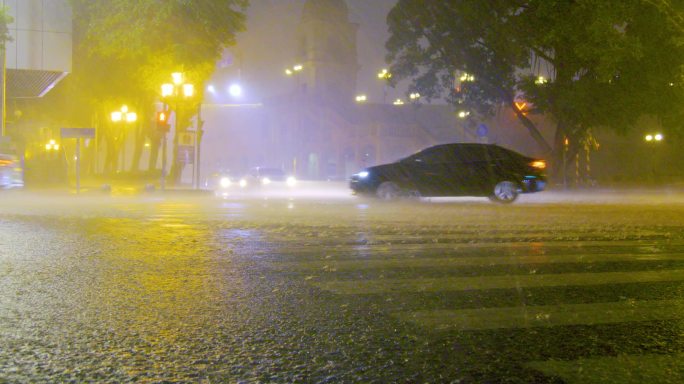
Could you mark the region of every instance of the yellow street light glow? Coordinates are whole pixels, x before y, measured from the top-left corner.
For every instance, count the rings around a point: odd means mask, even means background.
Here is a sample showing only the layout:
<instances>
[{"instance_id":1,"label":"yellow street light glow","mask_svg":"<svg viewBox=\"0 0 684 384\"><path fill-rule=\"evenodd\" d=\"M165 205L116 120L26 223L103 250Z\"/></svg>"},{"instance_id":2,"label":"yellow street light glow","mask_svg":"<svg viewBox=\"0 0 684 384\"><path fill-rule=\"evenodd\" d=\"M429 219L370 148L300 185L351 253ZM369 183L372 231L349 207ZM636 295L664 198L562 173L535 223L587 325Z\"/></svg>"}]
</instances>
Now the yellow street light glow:
<instances>
[{"instance_id":1,"label":"yellow street light glow","mask_svg":"<svg viewBox=\"0 0 684 384\"><path fill-rule=\"evenodd\" d=\"M539 77L535 80L535 84L541 85L544 84L545 84L549 81L543 76L537 76Z\"/></svg>"},{"instance_id":2,"label":"yellow street light glow","mask_svg":"<svg viewBox=\"0 0 684 384\"><path fill-rule=\"evenodd\" d=\"M395 105L403 105L404 103L401 99L397 99L392 103Z\"/></svg>"},{"instance_id":3,"label":"yellow street light glow","mask_svg":"<svg viewBox=\"0 0 684 384\"><path fill-rule=\"evenodd\" d=\"M185 97L192 97L194 94L194 85L192 84L183 84L183 93Z\"/></svg>"},{"instance_id":4,"label":"yellow street light glow","mask_svg":"<svg viewBox=\"0 0 684 384\"><path fill-rule=\"evenodd\" d=\"M654 139L657 141L662 141L663 139L663 135L659 133L654 135Z\"/></svg>"},{"instance_id":5,"label":"yellow street light glow","mask_svg":"<svg viewBox=\"0 0 684 384\"><path fill-rule=\"evenodd\" d=\"M475 76L464 72L461 76L460 79L461 82L471 82L475 81Z\"/></svg>"},{"instance_id":6,"label":"yellow street light glow","mask_svg":"<svg viewBox=\"0 0 684 384\"><path fill-rule=\"evenodd\" d=\"M135 122L137 119L137 113L133 112L131 112L126 114L126 121L129 122Z\"/></svg>"},{"instance_id":7,"label":"yellow street light glow","mask_svg":"<svg viewBox=\"0 0 684 384\"><path fill-rule=\"evenodd\" d=\"M420 98L420 94L418 93L411 93L409 97L413 100L418 99Z\"/></svg>"},{"instance_id":8,"label":"yellow street light glow","mask_svg":"<svg viewBox=\"0 0 684 384\"><path fill-rule=\"evenodd\" d=\"M298 72L299 71L303 70L303 65L300 64L293 66L293 70Z\"/></svg>"},{"instance_id":9,"label":"yellow street light glow","mask_svg":"<svg viewBox=\"0 0 684 384\"><path fill-rule=\"evenodd\" d=\"M183 83L183 73L179 72L175 72L171 74L173 82L175 85L179 85Z\"/></svg>"},{"instance_id":10,"label":"yellow street light glow","mask_svg":"<svg viewBox=\"0 0 684 384\"><path fill-rule=\"evenodd\" d=\"M121 112L125 114L126 113L127 113L129 109L128 109L127 105L123 105L121 108Z\"/></svg>"},{"instance_id":11,"label":"yellow street light glow","mask_svg":"<svg viewBox=\"0 0 684 384\"><path fill-rule=\"evenodd\" d=\"M294 73L293 72L292 70L288 68L289 69L285 69L285 74L289 76L290 76Z\"/></svg>"},{"instance_id":12,"label":"yellow street light glow","mask_svg":"<svg viewBox=\"0 0 684 384\"><path fill-rule=\"evenodd\" d=\"M114 122L118 122L122 121L123 115L121 111L115 111L111 113L111 120Z\"/></svg>"},{"instance_id":13,"label":"yellow street light glow","mask_svg":"<svg viewBox=\"0 0 684 384\"><path fill-rule=\"evenodd\" d=\"M52 149L52 145L48 143L48 144L45 145L45 149L48 151Z\"/></svg>"},{"instance_id":14,"label":"yellow street light glow","mask_svg":"<svg viewBox=\"0 0 684 384\"><path fill-rule=\"evenodd\" d=\"M652 136L654 135L648 134L645 136L645 140L648 142L653 141L654 137Z\"/></svg>"},{"instance_id":15,"label":"yellow street light glow","mask_svg":"<svg viewBox=\"0 0 684 384\"><path fill-rule=\"evenodd\" d=\"M460 118L464 118L470 115L470 112L466 111L461 111L458 113L458 117Z\"/></svg>"},{"instance_id":16,"label":"yellow street light glow","mask_svg":"<svg viewBox=\"0 0 684 384\"><path fill-rule=\"evenodd\" d=\"M387 69L382 69L381 72L378 73L378 78L381 79L388 79L392 77L392 75L393 74L389 73Z\"/></svg>"},{"instance_id":17,"label":"yellow street light glow","mask_svg":"<svg viewBox=\"0 0 684 384\"><path fill-rule=\"evenodd\" d=\"M367 96L365 95L360 95L356 96L356 101L359 102L363 102L367 101Z\"/></svg>"},{"instance_id":18,"label":"yellow street light glow","mask_svg":"<svg viewBox=\"0 0 684 384\"><path fill-rule=\"evenodd\" d=\"M161 86L161 91L162 97L167 97L173 95L174 91L174 85L169 83L166 83Z\"/></svg>"}]
</instances>

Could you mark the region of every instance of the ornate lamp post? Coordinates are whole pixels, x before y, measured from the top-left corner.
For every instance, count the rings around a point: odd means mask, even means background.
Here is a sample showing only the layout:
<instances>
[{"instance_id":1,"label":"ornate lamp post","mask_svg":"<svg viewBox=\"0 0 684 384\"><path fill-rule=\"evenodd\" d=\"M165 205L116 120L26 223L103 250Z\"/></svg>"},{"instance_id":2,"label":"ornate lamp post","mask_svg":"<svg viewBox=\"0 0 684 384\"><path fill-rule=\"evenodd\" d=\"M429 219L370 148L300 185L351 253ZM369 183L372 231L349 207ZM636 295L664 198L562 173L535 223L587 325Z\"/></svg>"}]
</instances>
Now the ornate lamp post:
<instances>
[{"instance_id":1,"label":"ornate lamp post","mask_svg":"<svg viewBox=\"0 0 684 384\"><path fill-rule=\"evenodd\" d=\"M123 131L121 135L122 140L120 144L121 146L120 150L122 157L122 163L121 170L124 171L125 170L126 160L125 153L126 153L125 149L127 133L127 123L133 123L137 121L137 113L130 111L127 105L122 105L121 109L111 113L111 121L114 123L123 123Z\"/></svg>"},{"instance_id":2,"label":"ornate lamp post","mask_svg":"<svg viewBox=\"0 0 684 384\"><path fill-rule=\"evenodd\" d=\"M175 166L176 160L180 117L179 110L179 104L182 99L188 99L194 96L194 84L184 82L184 74L181 72L175 72L171 74L172 79L172 83L166 83L161 86L161 93L162 99L174 102L175 120L174 153L173 157ZM161 188L165 189L166 167L166 130L163 135L162 148L162 165ZM196 130L195 145L195 154L197 154L197 146L199 135L199 120L198 123L198 129ZM195 170L193 167L193 184L195 181ZM194 161L194 167L197 167L197 161Z\"/></svg>"}]
</instances>

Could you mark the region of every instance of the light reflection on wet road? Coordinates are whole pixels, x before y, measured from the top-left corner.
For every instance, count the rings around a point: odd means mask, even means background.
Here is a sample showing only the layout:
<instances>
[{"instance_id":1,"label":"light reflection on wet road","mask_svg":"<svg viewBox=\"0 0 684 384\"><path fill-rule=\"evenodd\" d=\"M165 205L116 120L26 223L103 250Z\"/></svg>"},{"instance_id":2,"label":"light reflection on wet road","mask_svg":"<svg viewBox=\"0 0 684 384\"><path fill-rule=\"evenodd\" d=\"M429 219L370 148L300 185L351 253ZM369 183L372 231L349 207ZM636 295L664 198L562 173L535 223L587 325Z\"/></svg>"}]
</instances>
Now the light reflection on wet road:
<instances>
[{"instance_id":1,"label":"light reflection on wet road","mask_svg":"<svg viewBox=\"0 0 684 384\"><path fill-rule=\"evenodd\" d=\"M611 198L606 194L564 203L560 194L505 207L473 199L387 204L357 199L237 199L134 197L36 197L30 200L13 194L0 208L0 382L96 382L560 382L625 382L629 380L676 383L682 381L684 260L684 199L675 193L648 195L635 193Z\"/></svg>"}]
</instances>

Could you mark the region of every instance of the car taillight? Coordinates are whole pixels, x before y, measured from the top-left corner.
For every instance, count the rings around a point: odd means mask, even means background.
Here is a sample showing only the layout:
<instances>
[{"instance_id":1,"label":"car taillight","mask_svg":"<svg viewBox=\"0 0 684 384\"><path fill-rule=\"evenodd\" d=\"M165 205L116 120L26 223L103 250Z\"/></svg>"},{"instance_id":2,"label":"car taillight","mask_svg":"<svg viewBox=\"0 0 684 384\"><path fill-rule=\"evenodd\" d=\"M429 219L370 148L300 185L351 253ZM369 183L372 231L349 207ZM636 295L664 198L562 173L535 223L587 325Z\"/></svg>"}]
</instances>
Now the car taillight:
<instances>
[{"instance_id":1,"label":"car taillight","mask_svg":"<svg viewBox=\"0 0 684 384\"><path fill-rule=\"evenodd\" d=\"M542 170L546 168L546 161L542 160L536 160L529 163L530 166L536 169Z\"/></svg>"},{"instance_id":2,"label":"car taillight","mask_svg":"<svg viewBox=\"0 0 684 384\"><path fill-rule=\"evenodd\" d=\"M0 167L11 166L12 166L13 162L12 160L0 159Z\"/></svg>"}]
</instances>

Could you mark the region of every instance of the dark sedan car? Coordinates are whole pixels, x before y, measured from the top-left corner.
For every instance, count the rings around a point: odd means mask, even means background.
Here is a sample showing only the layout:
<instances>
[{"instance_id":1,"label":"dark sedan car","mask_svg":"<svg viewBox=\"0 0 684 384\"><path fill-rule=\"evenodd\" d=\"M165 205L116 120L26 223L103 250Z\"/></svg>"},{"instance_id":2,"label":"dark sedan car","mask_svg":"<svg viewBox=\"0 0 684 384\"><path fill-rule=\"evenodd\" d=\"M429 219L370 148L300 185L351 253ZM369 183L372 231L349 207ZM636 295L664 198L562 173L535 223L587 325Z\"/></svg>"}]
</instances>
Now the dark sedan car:
<instances>
[{"instance_id":1,"label":"dark sedan car","mask_svg":"<svg viewBox=\"0 0 684 384\"><path fill-rule=\"evenodd\" d=\"M508 203L515 201L519 194L542 191L546 185L545 169L547 164L544 160L531 158L497 145L468 143L456 143L433 146L393 163L370 167L352 176L349 184L355 194L376 196L381 199L387 200L405 196L481 196L488 197L493 201Z\"/></svg>"}]
</instances>

